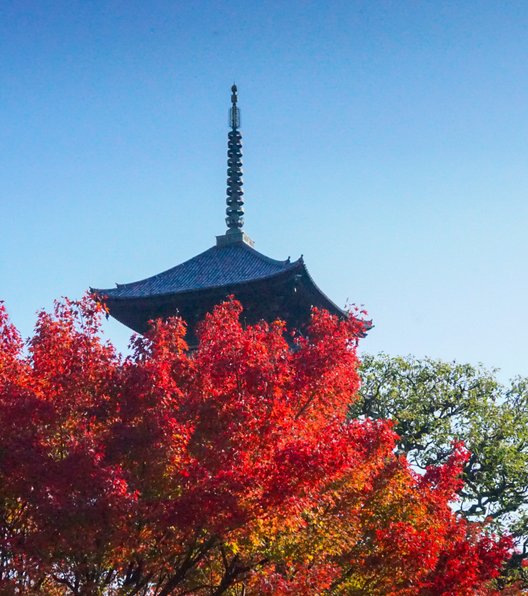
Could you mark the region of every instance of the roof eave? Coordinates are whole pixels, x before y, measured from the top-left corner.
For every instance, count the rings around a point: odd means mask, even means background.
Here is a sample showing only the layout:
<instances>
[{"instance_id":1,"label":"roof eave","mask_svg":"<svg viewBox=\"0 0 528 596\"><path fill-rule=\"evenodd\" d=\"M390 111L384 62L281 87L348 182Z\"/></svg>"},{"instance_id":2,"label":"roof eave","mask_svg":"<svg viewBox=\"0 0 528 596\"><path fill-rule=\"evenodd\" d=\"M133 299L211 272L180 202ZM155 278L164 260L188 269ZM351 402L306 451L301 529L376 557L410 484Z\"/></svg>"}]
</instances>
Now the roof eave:
<instances>
[{"instance_id":1,"label":"roof eave","mask_svg":"<svg viewBox=\"0 0 528 596\"><path fill-rule=\"evenodd\" d=\"M155 293L143 295L121 296L115 295L116 290L121 288L98 289L96 288L90 288L91 292L100 298L105 298L118 302L141 300L152 298L165 298L173 296L186 296L204 292L213 291L221 292L225 290L233 290L237 288L245 288L257 282L261 282L270 281L294 273L305 268L302 257L292 263L290 267L282 271L277 272L271 275L256 278L235 283L215 285L205 287L174 292L174 291Z\"/></svg>"}]
</instances>

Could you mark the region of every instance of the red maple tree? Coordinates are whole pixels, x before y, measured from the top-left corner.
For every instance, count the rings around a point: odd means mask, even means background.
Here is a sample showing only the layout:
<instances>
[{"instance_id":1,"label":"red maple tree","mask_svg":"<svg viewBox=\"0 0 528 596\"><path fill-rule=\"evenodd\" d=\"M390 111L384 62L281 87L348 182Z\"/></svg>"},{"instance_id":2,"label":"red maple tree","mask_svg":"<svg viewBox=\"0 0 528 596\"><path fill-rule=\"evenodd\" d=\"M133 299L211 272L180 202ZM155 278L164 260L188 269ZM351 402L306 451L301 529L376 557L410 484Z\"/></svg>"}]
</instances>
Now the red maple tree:
<instances>
[{"instance_id":1,"label":"red maple tree","mask_svg":"<svg viewBox=\"0 0 528 596\"><path fill-rule=\"evenodd\" d=\"M346 419L358 387L356 346L363 324L354 317L342 322L324 311L314 310L308 331L291 339L282 322L243 327L239 321L242 306L234 299L219 305L200 326L198 350L187 351L184 322L176 318L155 323L147 336L132 338L132 355L124 359L100 337L101 306L89 299L57 303L53 314L41 312L27 351L16 329L9 322L3 307L0 311L0 587L1 593L80 594L354 594L435 595L492 594L491 582L511 552L509 537L497 538L455 516L449 506L460 486L459 473L467 454L462 445L455 445L449 464L416 474L395 450L395 437L390 422Z\"/></svg>"}]
</instances>

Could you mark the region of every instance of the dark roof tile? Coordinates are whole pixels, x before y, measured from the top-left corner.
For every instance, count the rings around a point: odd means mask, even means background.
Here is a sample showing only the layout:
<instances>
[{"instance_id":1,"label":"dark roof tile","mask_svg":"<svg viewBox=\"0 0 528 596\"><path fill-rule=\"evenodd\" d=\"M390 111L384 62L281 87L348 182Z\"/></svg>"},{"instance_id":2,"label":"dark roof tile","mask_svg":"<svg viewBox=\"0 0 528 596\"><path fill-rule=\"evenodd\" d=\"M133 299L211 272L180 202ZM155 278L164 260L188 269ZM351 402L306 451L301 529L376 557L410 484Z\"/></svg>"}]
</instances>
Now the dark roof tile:
<instances>
[{"instance_id":1,"label":"dark roof tile","mask_svg":"<svg viewBox=\"0 0 528 596\"><path fill-rule=\"evenodd\" d=\"M295 262L274 260L260 253L246 244L242 242L221 247L215 246L183 263L157 275L138 281L126 284L117 284L117 288L107 289L93 289L97 294L111 298L135 298L180 293L219 287L230 286L274 276L290 269L296 268L302 262L302 258Z\"/></svg>"}]
</instances>

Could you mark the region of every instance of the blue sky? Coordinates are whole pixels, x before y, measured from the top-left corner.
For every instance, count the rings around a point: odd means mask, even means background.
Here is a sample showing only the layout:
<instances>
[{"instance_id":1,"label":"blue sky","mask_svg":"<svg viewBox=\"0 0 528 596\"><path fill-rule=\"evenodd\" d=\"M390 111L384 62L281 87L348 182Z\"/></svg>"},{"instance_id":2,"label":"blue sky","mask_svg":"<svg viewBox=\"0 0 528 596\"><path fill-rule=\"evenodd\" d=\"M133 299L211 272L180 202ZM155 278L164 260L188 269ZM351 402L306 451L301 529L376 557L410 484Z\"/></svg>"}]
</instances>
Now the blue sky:
<instances>
[{"instance_id":1,"label":"blue sky","mask_svg":"<svg viewBox=\"0 0 528 596\"><path fill-rule=\"evenodd\" d=\"M224 228L227 113L230 85L237 80L242 113L247 229L259 250L277 259L303 255L314 280L335 302L364 304L377 325L363 345L364 350L429 356L501 367L503 376L528 375L527 259L528 255L528 4L524 2L367 1L221 2L52 1L1 2L0 7L0 189L2 232L0 236L0 295L24 336L30 335L37 310L62 295L77 297L89 286L106 287L142 278L166 269L210 247ZM111 320L104 326L108 336L124 349L130 332Z\"/></svg>"}]
</instances>

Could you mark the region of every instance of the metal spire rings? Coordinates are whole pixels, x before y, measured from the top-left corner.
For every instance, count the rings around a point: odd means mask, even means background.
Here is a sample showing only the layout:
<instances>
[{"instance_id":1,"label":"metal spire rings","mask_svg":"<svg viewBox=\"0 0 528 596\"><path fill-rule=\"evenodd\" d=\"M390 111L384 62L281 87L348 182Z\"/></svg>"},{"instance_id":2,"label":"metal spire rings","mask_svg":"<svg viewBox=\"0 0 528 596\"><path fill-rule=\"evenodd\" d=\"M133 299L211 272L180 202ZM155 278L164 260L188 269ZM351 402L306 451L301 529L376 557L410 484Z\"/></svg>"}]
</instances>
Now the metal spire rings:
<instances>
[{"instance_id":1,"label":"metal spire rings","mask_svg":"<svg viewBox=\"0 0 528 596\"><path fill-rule=\"evenodd\" d=\"M227 234L241 233L244 223L243 193L242 164L242 137L239 130L240 124L240 111L237 105L237 88L235 84L231 88L232 93L231 97L232 105L229 112L229 124L231 129L228 134L228 142L227 197L226 201L227 205L226 214Z\"/></svg>"}]
</instances>

